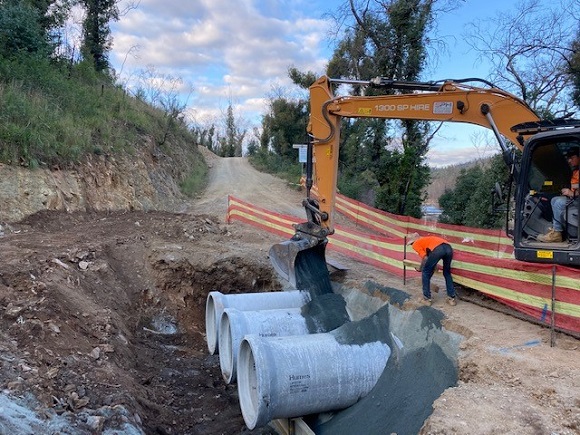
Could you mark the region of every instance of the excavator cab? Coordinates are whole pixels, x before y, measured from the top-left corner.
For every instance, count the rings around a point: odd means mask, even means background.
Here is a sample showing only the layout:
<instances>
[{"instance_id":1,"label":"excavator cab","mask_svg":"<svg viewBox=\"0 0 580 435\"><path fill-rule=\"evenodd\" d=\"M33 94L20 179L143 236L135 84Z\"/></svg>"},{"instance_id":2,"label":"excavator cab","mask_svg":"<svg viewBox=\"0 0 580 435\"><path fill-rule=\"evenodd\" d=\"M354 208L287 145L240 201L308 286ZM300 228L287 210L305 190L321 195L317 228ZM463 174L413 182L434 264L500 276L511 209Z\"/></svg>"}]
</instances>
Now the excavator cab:
<instances>
[{"instance_id":1,"label":"excavator cab","mask_svg":"<svg viewBox=\"0 0 580 435\"><path fill-rule=\"evenodd\" d=\"M569 187L572 171L565 156L567 151L580 146L580 121L573 123L532 123L535 125L517 126L513 128L520 128L523 133L533 135L525 143L520 171L518 186L515 190L515 211L514 244L516 259L525 261L542 262L575 265L580 264L580 243L578 237L578 217L580 205L580 198L570 199L563 216L559 217L564 227L562 242L546 243L537 240L538 235L547 233L551 227L554 218L550 203L553 196L559 196L562 188Z\"/></svg>"}]
</instances>

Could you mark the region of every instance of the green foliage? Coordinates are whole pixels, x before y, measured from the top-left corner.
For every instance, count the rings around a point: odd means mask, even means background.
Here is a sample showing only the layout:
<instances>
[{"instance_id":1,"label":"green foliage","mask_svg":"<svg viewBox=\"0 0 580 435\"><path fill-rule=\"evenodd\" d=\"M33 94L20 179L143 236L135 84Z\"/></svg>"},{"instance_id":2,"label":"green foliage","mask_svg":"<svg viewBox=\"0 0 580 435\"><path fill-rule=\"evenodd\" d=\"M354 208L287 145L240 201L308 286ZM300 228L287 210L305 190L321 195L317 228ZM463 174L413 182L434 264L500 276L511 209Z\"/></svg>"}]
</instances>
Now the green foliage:
<instances>
[{"instance_id":1,"label":"green foliage","mask_svg":"<svg viewBox=\"0 0 580 435\"><path fill-rule=\"evenodd\" d=\"M260 148L248 157L250 162L258 171L274 174L279 177L286 180L291 184L298 185L302 174L302 165L298 162L297 153L295 149L296 155L292 158L284 157L272 152Z\"/></svg>"},{"instance_id":2,"label":"green foliage","mask_svg":"<svg viewBox=\"0 0 580 435\"><path fill-rule=\"evenodd\" d=\"M189 173L180 183L180 189L182 193L190 197L194 197L197 193L201 192L207 183L208 168L205 164L201 159L194 160L194 164Z\"/></svg>"},{"instance_id":3,"label":"green foliage","mask_svg":"<svg viewBox=\"0 0 580 435\"><path fill-rule=\"evenodd\" d=\"M352 13L356 24L340 43L328 66L328 73L333 77L350 77L364 79L379 76L400 80L416 80L424 67L427 51L428 33L433 23L433 0L392 0L387 6L381 2L372 2L365 5L365 9L353 9Z\"/></svg>"},{"instance_id":4,"label":"green foliage","mask_svg":"<svg viewBox=\"0 0 580 435\"><path fill-rule=\"evenodd\" d=\"M294 83L302 88L307 89L319 78L315 73L311 72L304 73L300 71L294 67L290 67L288 71L289 77L292 81Z\"/></svg>"},{"instance_id":5,"label":"green foliage","mask_svg":"<svg viewBox=\"0 0 580 435\"><path fill-rule=\"evenodd\" d=\"M403 153L396 151L383 156L384 165L390 169L383 172L384 179L380 180L380 186L377 190L376 207L383 210L397 214L405 215L420 218L422 214L421 207L425 198L424 190L428 184L429 178L429 168L425 165L417 161L413 150L405 149Z\"/></svg>"},{"instance_id":6,"label":"green foliage","mask_svg":"<svg viewBox=\"0 0 580 435\"><path fill-rule=\"evenodd\" d=\"M158 143L168 134L178 138L187 133L187 129L177 121L168 127L166 118L163 112L127 95L121 88L114 86L108 78L96 72L88 63L66 66L36 56L20 55L12 58L0 57L0 104L2 108L0 115L0 161L9 164L59 166L66 166L79 161L83 156L95 152L103 154L122 151L129 152L136 147L143 136L154 137Z\"/></svg>"},{"instance_id":7,"label":"green foliage","mask_svg":"<svg viewBox=\"0 0 580 435\"><path fill-rule=\"evenodd\" d=\"M86 15L83 24L83 43L81 49L84 59L92 62L95 71L100 72L104 72L109 68L108 55L112 45L111 31L109 26L110 20L118 20L119 16L117 5L118 0L80 0L80 3L84 6Z\"/></svg>"},{"instance_id":8,"label":"green foliage","mask_svg":"<svg viewBox=\"0 0 580 435\"><path fill-rule=\"evenodd\" d=\"M0 56L5 57L12 57L21 54L35 54L47 57L51 50L45 30L41 25L42 17L39 11L30 5L23 1L16 2L0 3Z\"/></svg>"},{"instance_id":9,"label":"green foliage","mask_svg":"<svg viewBox=\"0 0 580 435\"><path fill-rule=\"evenodd\" d=\"M350 198L356 199L367 204L374 204L375 193L380 187L374 173L369 170L365 170L356 177L352 176L345 176L341 175L338 180L338 191L342 194Z\"/></svg>"},{"instance_id":10,"label":"green foliage","mask_svg":"<svg viewBox=\"0 0 580 435\"><path fill-rule=\"evenodd\" d=\"M69 15L71 9L76 0L12 0L13 3L25 4L35 9L38 13L40 26L48 33L55 31L64 24Z\"/></svg>"},{"instance_id":11,"label":"green foliage","mask_svg":"<svg viewBox=\"0 0 580 435\"><path fill-rule=\"evenodd\" d=\"M194 139L194 143L196 143L207 148L216 154L218 154L217 145L215 142L216 127L212 124L209 128L204 128L196 126L192 127L191 132Z\"/></svg>"},{"instance_id":12,"label":"green foliage","mask_svg":"<svg viewBox=\"0 0 580 435\"><path fill-rule=\"evenodd\" d=\"M579 31L576 38L571 47L572 54L568 69L568 72L571 77L573 85L572 98L576 106L580 108L580 31Z\"/></svg>"},{"instance_id":13,"label":"green foliage","mask_svg":"<svg viewBox=\"0 0 580 435\"><path fill-rule=\"evenodd\" d=\"M226 123L225 133L225 137L221 138L221 142L220 155L223 157L242 157L242 146L246 132L245 131L241 131L235 120L232 104L229 104L227 111L225 123Z\"/></svg>"},{"instance_id":14,"label":"green foliage","mask_svg":"<svg viewBox=\"0 0 580 435\"><path fill-rule=\"evenodd\" d=\"M468 169L462 169L458 178L454 189L446 189L439 199L439 204L443 212L439 218L440 222L461 225L466 225L466 210L469 203L477 186L480 182L484 172L480 166L475 166Z\"/></svg>"},{"instance_id":15,"label":"green foliage","mask_svg":"<svg viewBox=\"0 0 580 435\"><path fill-rule=\"evenodd\" d=\"M394 213L419 217L421 204L424 198L423 192L429 180L429 169L424 163L430 137L429 124L415 121L389 122L379 119L372 120L357 119L349 124L343 124L340 159L341 165L342 191L358 191L360 196L356 198L365 202L374 198L376 207ZM394 0L387 4L378 2L367 3L364 10L355 8L351 9L355 24L338 46L327 68L327 74L332 77L349 77L363 80L378 76L396 80L417 81L425 64L429 31L433 21L433 0ZM395 92L366 88L354 87L353 94L375 95ZM365 170L373 171L374 177L366 177L367 182L362 182L357 178ZM375 196L370 193L367 189L374 189Z\"/></svg>"},{"instance_id":16,"label":"green foliage","mask_svg":"<svg viewBox=\"0 0 580 435\"><path fill-rule=\"evenodd\" d=\"M492 212L492 204L491 193L495 182L506 183L509 174L501 155L497 155L492 158L489 167L475 166L468 169L462 169L454 189L448 189L439 199L439 204L443 211L439 219L440 222L480 228L499 228L503 225L505 217Z\"/></svg>"},{"instance_id":17,"label":"green foliage","mask_svg":"<svg viewBox=\"0 0 580 435\"><path fill-rule=\"evenodd\" d=\"M385 146L390 140L386 134L384 121L375 119L359 119L352 121L342 119L341 130L341 144L339 156L339 168L338 187L341 193L375 207L375 191L380 188L377 171L381 166L381 156L386 150Z\"/></svg>"},{"instance_id":18,"label":"green foliage","mask_svg":"<svg viewBox=\"0 0 580 435\"><path fill-rule=\"evenodd\" d=\"M341 128L343 140L339 155L340 166L339 187L340 191L350 197L389 212L417 217L421 217L421 206L424 199L424 192L429 180L429 169L424 163L424 150L426 145L422 140L422 133L418 128L421 124L415 123L406 130L417 133L413 136L403 136L402 147L390 147L393 140L389 135L385 121L380 119L358 119L354 121L344 121ZM365 177L360 176L365 173Z\"/></svg>"},{"instance_id":19,"label":"green foliage","mask_svg":"<svg viewBox=\"0 0 580 435\"><path fill-rule=\"evenodd\" d=\"M306 107L306 102L301 100L294 101L283 98L277 98L271 101L269 113L263 117L262 126L262 133L260 139L260 146L265 151L269 150L286 160L296 159L297 151L293 148L293 144L297 144L306 143L306 129L308 118Z\"/></svg>"}]
</instances>

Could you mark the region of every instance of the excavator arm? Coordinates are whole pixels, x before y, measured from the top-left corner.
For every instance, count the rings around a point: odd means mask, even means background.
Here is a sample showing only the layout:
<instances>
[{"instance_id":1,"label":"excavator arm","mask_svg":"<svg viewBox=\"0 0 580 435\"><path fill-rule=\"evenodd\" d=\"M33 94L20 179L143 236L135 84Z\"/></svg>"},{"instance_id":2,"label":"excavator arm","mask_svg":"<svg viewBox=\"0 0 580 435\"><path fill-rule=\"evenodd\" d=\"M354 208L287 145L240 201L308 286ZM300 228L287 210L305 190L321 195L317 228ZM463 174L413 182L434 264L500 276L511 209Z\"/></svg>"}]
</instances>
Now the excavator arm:
<instances>
[{"instance_id":1,"label":"excavator arm","mask_svg":"<svg viewBox=\"0 0 580 435\"><path fill-rule=\"evenodd\" d=\"M294 225L296 232L291 240L275 245L270 249L270 259L277 272L297 288L304 289L314 282L327 281L324 277L327 272L324 254L327 236L334 232L334 215L338 169L341 118L375 118L469 123L489 128L493 131L501 148L506 164L514 167L513 157L504 141L504 136L522 150L523 139L514 127L519 124L536 122L541 120L526 103L515 96L480 79L434 82L402 82L378 78L368 81L337 80L323 76L310 86L310 116L308 131L311 143L307 166L307 198L303 201L308 221ZM333 96L333 84L343 84L401 90L408 92L394 95L366 96ZM477 80L486 84L487 88L476 87L465 84ZM317 199L311 198L310 189L315 182L318 190ZM322 285L325 291L330 285L328 281Z\"/></svg>"},{"instance_id":2,"label":"excavator arm","mask_svg":"<svg viewBox=\"0 0 580 435\"><path fill-rule=\"evenodd\" d=\"M313 146L315 183L318 189L318 201L322 217L321 224L331 234L333 230L333 215L336 191L341 118L375 118L467 123L483 126L493 131L499 143L507 164L510 154L502 135L519 148L523 149L523 140L519 133L511 129L516 125L540 120L533 110L523 101L511 94L498 88L481 88L466 85L460 82L447 81L439 84L435 83L394 82L378 78L368 82L354 82L382 88L413 90L418 92L393 95L371 96L346 96L334 97L332 91L332 82L353 83L348 81L332 80L325 76L318 79L310 88L310 121L308 127Z\"/></svg>"}]
</instances>

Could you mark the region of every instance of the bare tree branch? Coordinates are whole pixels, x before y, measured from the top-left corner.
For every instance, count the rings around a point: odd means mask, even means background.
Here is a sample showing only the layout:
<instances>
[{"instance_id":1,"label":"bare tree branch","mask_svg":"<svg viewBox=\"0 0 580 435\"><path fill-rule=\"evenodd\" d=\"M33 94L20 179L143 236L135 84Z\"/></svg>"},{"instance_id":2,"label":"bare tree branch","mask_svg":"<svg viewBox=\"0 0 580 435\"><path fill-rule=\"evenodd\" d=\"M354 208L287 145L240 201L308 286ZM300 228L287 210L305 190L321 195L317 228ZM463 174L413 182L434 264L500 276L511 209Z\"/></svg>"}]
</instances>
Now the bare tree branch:
<instances>
[{"instance_id":1,"label":"bare tree branch","mask_svg":"<svg viewBox=\"0 0 580 435\"><path fill-rule=\"evenodd\" d=\"M578 21L573 19L572 11L578 6L580 0L563 0L549 8L537 0L521 0L511 12L502 12L492 19L471 23L470 37L465 40L485 58L491 62L493 70L490 79L498 85L520 95L528 104L542 116L561 116L569 112L570 102L569 97L570 77L567 73L573 53L572 40L577 31Z\"/></svg>"}]
</instances>

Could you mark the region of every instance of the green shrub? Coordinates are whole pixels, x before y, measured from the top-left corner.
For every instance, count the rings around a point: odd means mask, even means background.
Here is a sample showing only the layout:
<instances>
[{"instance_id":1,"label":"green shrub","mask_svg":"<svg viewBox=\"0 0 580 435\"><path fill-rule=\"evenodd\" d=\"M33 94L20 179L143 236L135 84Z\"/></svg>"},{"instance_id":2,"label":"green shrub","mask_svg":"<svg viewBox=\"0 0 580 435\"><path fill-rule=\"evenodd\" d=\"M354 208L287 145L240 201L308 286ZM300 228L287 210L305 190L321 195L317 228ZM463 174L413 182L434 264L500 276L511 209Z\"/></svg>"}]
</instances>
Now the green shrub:
<instances>
[{"instance_id":1,"label":"green shrub","mask_svg":"<svg viewBox=\"0 0 580 435\"><path fill-rule=\"evenodd\" d=\"M101 154L122 152L131 153L140 145L143 137L151 137L161 145L168 137L181 139L186 142L193 142L193 137L184 124L167 116L164 112L128 95L122 88L113 84L110 78L91 69L90 64L82 62L75 65L65 64L29 54L9 57L0 57L0 102L2 109L0 116L0 162L27 166L40 165L53 165L66 166L79 161L84 156L96 152Z\"/></svg>"},{"instance_id":2,"label":"green shrub","mask_svg":"<svg viewBox=\"0 0 580 435\"><path fill-rule=\"evenodd\" d=\"M180 184L180 189L182 193L189 197L193 197L197 194L201 192L207 183L207 177L208 171L207 166L200 161L189 174Z\"/></svg>"},{"instance_id":3,"label":"green shrub","mask_svg":"<svg viewBox=\"0 0 580 435\"><path fill-rule=\"evenodd\" d=\"M293 185L297 185L302 174L302 164L295 160L272 153L259 150L250 156L249 159L250 163L257 169L262 172L273 174L287 181Z\"/></svg>"}]
</instances>

